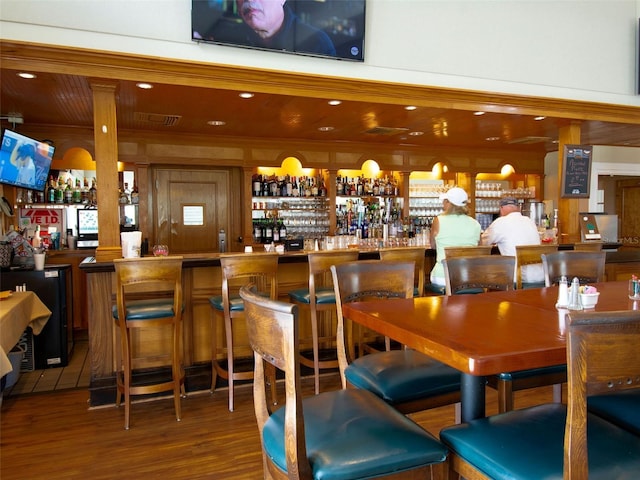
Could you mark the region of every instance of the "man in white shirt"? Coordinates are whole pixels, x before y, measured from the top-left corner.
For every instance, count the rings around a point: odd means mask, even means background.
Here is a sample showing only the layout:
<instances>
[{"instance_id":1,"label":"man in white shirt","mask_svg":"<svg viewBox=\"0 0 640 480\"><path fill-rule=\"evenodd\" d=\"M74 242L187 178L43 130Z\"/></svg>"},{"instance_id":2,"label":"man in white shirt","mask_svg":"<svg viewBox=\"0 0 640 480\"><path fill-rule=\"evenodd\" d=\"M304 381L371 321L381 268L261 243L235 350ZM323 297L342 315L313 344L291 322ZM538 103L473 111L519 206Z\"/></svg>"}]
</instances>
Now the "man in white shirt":
<instances>
[{"instance_id":1,"label":"man in white shirt","mask_svg":"<svg viewBox=\"0 0 640 480\"><path fill-rule=\"evenodd\" d=\"M520 206L515 198L505 197L500 200L500 217L493 221L482 235L481 240L483 245L496 245L503 256L516 256L516 245L539 245L541 241L537 226L533 220L521 214ZM542 264L526 265L521 270L523 283L544 283L544 275Z\"/></svg>"}]
</instances>

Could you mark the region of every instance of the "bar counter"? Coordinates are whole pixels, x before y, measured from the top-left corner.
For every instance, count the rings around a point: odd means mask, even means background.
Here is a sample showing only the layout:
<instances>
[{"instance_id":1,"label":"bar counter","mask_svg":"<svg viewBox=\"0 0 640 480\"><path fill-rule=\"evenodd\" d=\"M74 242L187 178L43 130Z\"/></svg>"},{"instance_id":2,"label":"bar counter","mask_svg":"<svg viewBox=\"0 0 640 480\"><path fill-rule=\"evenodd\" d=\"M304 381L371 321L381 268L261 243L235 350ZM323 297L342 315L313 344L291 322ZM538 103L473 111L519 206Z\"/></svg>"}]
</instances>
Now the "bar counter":
<instances>
[{"instance_id":1,"label":"bar counter","mask_svg":"<svg viewBox=\"0 0 640 480\"><path fill-rule=\"evenodd\" d=\"M203 253L199 254L183 254L183 290L185 309L183 314L184 362L187 375L186 384L187 392L209 389L211 374L211 310L209 298L220 293L222 280L220 269L220 253ZM115 329L111 313L112 306L115 302L115 276L112 262L96 262L94 257L87 257L80 264L80 270L86 273L86 284L88 304L88 333L91 368L90 388L90 406L115 403L115 371L119 356L119 344L114 336ZM278 291L281 299L288 299L287 293L293 289L306 287L308 280L307 251L284 252L279 256ZM607 280L621 280L629 278L632 273L640 274L640 249L632 248L627 250L607 251ZM425 266L426 282L435 261L435 251L427 248ZM149 337L142 347L146 354L153 355L154 349L163 339ZM378 250L360 250L359 259L379 259ZM243 338L247 335L241 322L236 333L237 345L245 345ZM243 348L235 347L238 357L253 357L249 345ZM223 328L218 327L219 342L223 342ZM301 322L301 335L306 335L304 328L310 322ZM560 249L571 249L573 245L561 245Z\"/></svg>"}]
</instances>

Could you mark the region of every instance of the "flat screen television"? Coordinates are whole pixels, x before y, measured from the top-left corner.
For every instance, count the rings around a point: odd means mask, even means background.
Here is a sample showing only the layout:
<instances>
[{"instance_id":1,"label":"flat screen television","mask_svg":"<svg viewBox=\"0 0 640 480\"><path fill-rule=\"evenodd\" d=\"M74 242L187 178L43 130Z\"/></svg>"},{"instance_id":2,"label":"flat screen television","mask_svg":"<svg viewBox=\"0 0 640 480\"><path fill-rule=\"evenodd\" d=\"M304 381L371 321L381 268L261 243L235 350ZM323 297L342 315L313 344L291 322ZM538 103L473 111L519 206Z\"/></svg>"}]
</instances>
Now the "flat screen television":
<instances>
[{"instance_id":1,"label":"flat screen television","mask_svg":"<svg viewBox=\"0 0 640 480\"><path fill-rule=\"evenodd\" d=\"M94 208L88 209L77 208L77 227L78 235L76 244L78 248L94 248L98 246L98 210Z\"/></svg>"},{"instance_id":2,"label":"flat screen television","mask_svg":"<svg viewBox=\"0 0 640 480\"><path fill-rule=\"evenodd\" d=\"M55 148L47 143L38 141L5 128L0 149L0 183L11 185L22 188L40 191L45 189Z\"/></svg>"},{"instance_id":3,"label":"flat screen television","mask_svg":"<svg viewBox=\"0 0 640 480\"><path fill-rule=\"evenodd\" d=\"M364 61L365 11L365 0L286 0L283 5L283 0L192 0L192 40L196 41L249 48L280 51L290 53L356 61ZM273 23L281 27L273 28Z\"/></svg>"}]
</instances>

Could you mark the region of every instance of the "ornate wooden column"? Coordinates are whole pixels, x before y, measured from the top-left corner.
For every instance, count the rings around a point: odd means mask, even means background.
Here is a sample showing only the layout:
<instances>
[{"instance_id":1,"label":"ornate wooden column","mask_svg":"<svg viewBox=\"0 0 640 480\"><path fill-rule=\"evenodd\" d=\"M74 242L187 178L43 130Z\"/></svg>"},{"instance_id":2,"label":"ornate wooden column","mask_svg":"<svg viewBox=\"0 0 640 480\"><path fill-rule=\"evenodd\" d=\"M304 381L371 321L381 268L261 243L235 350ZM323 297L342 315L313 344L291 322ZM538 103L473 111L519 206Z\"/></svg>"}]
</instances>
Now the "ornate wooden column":
<instances>
[{"instance_id":1,"label":"ornate wooden column","mask_svg":"<svg viewBox=\"0 0 640 480\"><path fill-rule=\"evenodd\" d=\"M563 153L565 144L581 144L581 130L579 121L572 121L570 124L560 126L559 131L558 158L558 227L559 230L558 237L558 243L570 243L580 241L579 218L579 199L573 198L562 198L562 179L564 167Z\"/></svg>"},{"instance_id":2,"label":"ornate wooden column","mask_svg":"<svg viewBox=\"0 0 640 480\"><path fill-rule=\"evenodd\" d=\"M96 250L96 260L108 260L121 257L118 199L118 155L116 109L115 97L117 89L117 82L96 79L90 82L93 95L95 152L97 188L99 235L99 246Z\"/></svg>"}]
</instances>

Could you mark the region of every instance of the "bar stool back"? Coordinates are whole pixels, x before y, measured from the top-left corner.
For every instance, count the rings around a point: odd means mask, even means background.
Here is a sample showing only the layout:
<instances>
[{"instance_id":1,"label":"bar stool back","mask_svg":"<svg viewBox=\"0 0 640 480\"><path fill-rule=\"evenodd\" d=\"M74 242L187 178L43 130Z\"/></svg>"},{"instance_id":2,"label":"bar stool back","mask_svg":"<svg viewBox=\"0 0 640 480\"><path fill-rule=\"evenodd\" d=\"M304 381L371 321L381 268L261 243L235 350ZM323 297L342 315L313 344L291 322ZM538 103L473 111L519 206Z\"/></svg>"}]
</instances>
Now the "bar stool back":
<instances>
[{"instance_id":1,"label":"bar stool back","mask_svg":"<svg viewBox=\"0 0 640 480\"><path fill-rule=\"evenodd\" d=\"M123 394L125 403L125 429L129 429L130 423L131 395L151 394L171 390L173 394L176 419L181 420L180 395L184 393L184 371L181 358L182 344L181 326L182 320L182 256L170 256L114 260L117 286L116 295L116 303L112 311L115 323L119 327L121 346L121 365L117 372L117 390L116 405L119 406ZM145 343L142 340L152 328L171 330L169 351L159 356L153 351L153 360L150 352L143 358L136 350ZM144 379L133 381L134 368L157 366L158 357L168 359L171 366L171 378L152 382Z\"/></svg>"},{"instance_id":2,"label":"bar stool back","mask_svg":"<svg viewBox=\"0 0 640 480\"><path fill-rule=\"evenodd\" d=\"M222 276L222 288L221 295L211 297L209 301L212 308L212 374L211 391L214 392L218 375L228 381L228 396L229 412L234 410L234 381L239 380L253 380L253 370L243 371L235 371L234 352L235 347L233 326L236 319L244 318L244 304L239 294L239 290L243 285L254 283L261 295L276 300L278 295L277 287L278 253L253 253L249 254L239 253L237 254L224 254L220 257ZM225 350L218 345L217 324L217 319L222 315L225 331L227 368L220 363L218 356ZM273 400L275 404L275 379L273 375L271 383Z\"/></svg>"},{"instance_id":3,"label":"bar stool back","mask_svg":"<svg viewBox=\"0 0 640 480\"><path fill-rule=\"evenodd\" d=\"M541 244L543 245L520 245L516 246L516 289L543 287L545 282L539 285L523 285L522 278L522 267L532 265L537 265L539 264L542 269L542 259L540 255L555 252L559 249L557 245Z\"/></svg>"},{"instance_id":4,"label":"bar stool back","mask_svg":"<svg viewBox=\"0 0 640 480\"><path fill-rule=\"evenodd\" d=\"M331 312L331 319L336 309L336 302L330 270L330 266L358 260L359 252L355 250L343 250L339 251L329 251L313 252L308 254L308 261L309 273L308 288L299 289L289 292L290 301L301 308L310 312L311 327L312 333L311 341L312 349L312 360L300 354L300 360L303 365L313 368L316 394L320 393L319 380L320 369L338 368L337 356L328 360L320 360L319 356L320 344L331 344L335 349L335 329L331 328L329 332L321 336L319 332L318 315L322 312ZM309 339L301 338L302 345L309 344Z\"/></svg>"},{"instance_id":5,"label":"bar stool back","mask_svg":"<svg viewBox=\"0 0 640 480\"><path fill-rule=\"evenodd\" d=\"M414 291L414 297L424 296L425 276L425 257L426 247L403 247L401 248L387 248L379 250L380 260L387 261L385 260L404 262L409 261L414 262L415 266Z\"/></svg>"},{"instance_id":6,"label":"bar stool back","mask_svg":"<svg viewBox=\"0 0 640 480\"><path fill-rule=\"evenodd\" d=\"M604 281L605 275L605 268L606 252L602 251L559 251L557 252L541 255L545 276L545 286L551 286L557 284L562 276L566 276L569 282L576 276L582 284L600 282Z\"/></svg>"}]
</instances>

